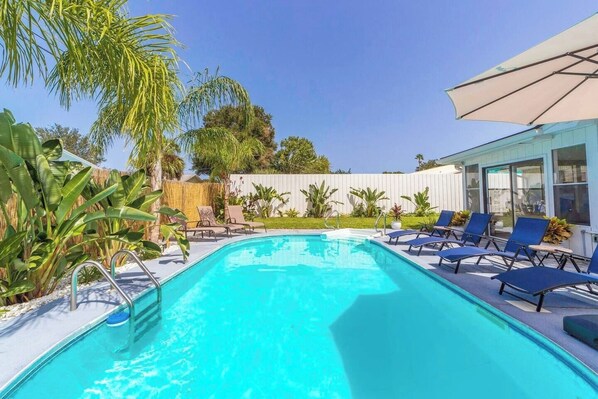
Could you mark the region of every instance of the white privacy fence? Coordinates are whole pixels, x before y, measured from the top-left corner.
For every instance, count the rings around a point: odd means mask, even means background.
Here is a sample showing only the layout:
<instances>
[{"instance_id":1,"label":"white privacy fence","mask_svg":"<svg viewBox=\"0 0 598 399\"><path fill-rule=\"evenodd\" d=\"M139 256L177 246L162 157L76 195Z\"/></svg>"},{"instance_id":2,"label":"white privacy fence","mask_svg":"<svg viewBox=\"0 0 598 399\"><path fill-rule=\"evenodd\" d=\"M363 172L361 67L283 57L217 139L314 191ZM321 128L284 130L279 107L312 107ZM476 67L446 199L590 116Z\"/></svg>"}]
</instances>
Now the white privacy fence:
<instances>
[{"instance_id":1,"label":"white privacy fence","mask_svg":"<svg viewBox=\"0 0 598 399\"><path fill-rule=\"evenodd\" d=\"M275 188L278 193L290 192L289 202L279 210L283 211L294 208L302 215L307 209L305 196L300 192L301 188L307 190L310 184L320 185L322 181L332 189L337 187L338 191L331 198L344 204L334 205L333 209L337 210L342 214L349 214L353 209L353 204L358 200L350 194L350 187L358 189L365 188L384 190L389 200L380 201L380 205L387 211L395 202L401 205L406 212L413 212L414 206L399 196L404 195L412 196L417 192L429 187L430 203L440 209L463 210L463 191L461 174L343 174L279 175L271 174L255 175L232 175L231 180L243 195L254 192L253 183Z\"/></svg>"}]
</instances>

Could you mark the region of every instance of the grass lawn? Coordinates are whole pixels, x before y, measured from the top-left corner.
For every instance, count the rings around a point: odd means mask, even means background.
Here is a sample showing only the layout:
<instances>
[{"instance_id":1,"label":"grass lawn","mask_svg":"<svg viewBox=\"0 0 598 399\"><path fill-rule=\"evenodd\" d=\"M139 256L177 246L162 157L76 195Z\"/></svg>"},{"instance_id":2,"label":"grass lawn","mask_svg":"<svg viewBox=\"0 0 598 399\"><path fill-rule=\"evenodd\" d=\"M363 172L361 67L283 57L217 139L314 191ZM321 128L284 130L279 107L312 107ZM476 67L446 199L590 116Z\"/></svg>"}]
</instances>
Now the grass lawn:
<instances>
[{"instance_id":1,"label":"grass lawn","mask_svg":"<svg viewBox=\"0 0 598 399\"><path fill-rule=\"evenodd\" d=\"M299 217L295 218L283 217L274 217L270 218L255 218L256 221L264 222L268 230L269 229L325 229L324 218ZM377 218L340 216L340 228L363 228L372 229ZM433 223L436 219L436 216L426 217L404 216L401 219L403 229L415 228L419 228L420 224L431 219ZM330 226L336 225L336 219L332 217L327 221ZM390 224L393 218L387 218L387 228L390 228ZM378 226L382 228L382 220Z\"/></svg>"}]
</instances>

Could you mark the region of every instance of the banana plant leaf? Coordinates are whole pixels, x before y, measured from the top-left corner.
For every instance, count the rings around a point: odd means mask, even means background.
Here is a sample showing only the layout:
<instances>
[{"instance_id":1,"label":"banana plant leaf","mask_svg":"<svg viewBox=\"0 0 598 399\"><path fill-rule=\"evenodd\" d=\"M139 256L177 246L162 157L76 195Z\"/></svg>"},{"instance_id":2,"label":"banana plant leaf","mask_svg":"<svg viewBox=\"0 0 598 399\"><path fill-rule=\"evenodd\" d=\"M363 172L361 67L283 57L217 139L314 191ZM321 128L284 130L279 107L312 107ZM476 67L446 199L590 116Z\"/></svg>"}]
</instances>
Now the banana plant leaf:
<instances>
[{"instance_id":1,"label":"banana plant leaf","mask_svg":"<svg viewBox=\"0 0 598 399\"><path fill-rule=\"evenodd\" d=\"M13 193L12 188L9 177L4 168L0 166L0 201L6 203L11 197Z\"/></svg>"},{"instance_id":2,"label":"banana plant leaf","mask_svg":"<svg viewBox=\"0 0 598 399\"><path fill-rule=\"evenodd\" d=\"M121 208L115 208L109 207L105 213L107 218L117 218L130 220L137 221L144 221L148 222L157 220L155 219L157 218L153 215L135 208L125 206Z\"/></svg>"},{"instance_id":3,"label":"banana plant leaf","mask_svg":"<svg viewBox=\"0 0 598 399\"><path fill-rule=\"evenodd\" d=\"M3 146L0 146L0 161L11 181L20 195L28 210L34 209L39 203L39 199L35 187L34 182L28 170L24 159L22 158L14 152ZM0 190L6 190L3 186Z\"/></svg>"},{"instance_id":4,"label":"banana plant leaf","mask_svg":"<svg viewBox=\"0 0 598 399\"><path fill-rule=\"evenodd\" d=\"M48 160L53 161L60 159L63 153L63 148L62 143L60 139L51 139L42 143L42 153Z\"/></svg>"},{"instance_id":5,"label":"banana plant leaf","mask_svg":"<svg viewBox=\"0 0 598 399\"><path fill-rule=\"evenodd\" d=\"M25 293L32 291L36 288L34 283L30 281L26 280L20 280L20 281L10 284L6 287L2 287L2 291L0 293L0 297L4 297L4 298L13 296Z\"/></svg>"},{"instance_id":6,"label":"banana plant leaf","mask_svg":"<svg viewBox=\"0 0 598 399\"><path fill-rule=\"evenodd\" d=\"M8 266L12 259L16 258L21 250L21 245L27 234L27 232L23 231L8 237L0 241L0 268L4 268Z\"/></svg>"},{"instance_id":7,"label":"banana plant leaf","mask_svg":"<svg viewBox=\"0 0 598 399\"><path fill-rule=\"evenodd\" d=\"M92 172L91 167L88 167L80 171L67 182L62 188L62 200L55 213L56 217L57 223L61 223L63 221L70 210L91 178Z\"/></svg>"},{"instance_id":8,"label":"banana plant leaf","mask_svg":"<svg viewBox=\"0 0 598 399\"><path fill-rule=\"evenodd\" d=\"M36 163L38 178L38 180L41 186L46 209L50 211L55 211L60 203L62 195L60 188L55 179L48 162L47 158L43 155L38 155L36 159Z\"/></svg>"}]
</instances>

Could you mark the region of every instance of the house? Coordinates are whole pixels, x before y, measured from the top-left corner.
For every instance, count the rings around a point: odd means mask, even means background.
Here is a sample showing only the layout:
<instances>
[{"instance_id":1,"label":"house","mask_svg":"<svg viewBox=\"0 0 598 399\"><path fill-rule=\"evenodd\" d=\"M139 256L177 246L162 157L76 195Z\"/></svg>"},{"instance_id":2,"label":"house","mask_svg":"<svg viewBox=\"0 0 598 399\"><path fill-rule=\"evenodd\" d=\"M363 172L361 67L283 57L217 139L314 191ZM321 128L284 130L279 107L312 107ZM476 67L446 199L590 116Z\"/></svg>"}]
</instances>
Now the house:
<instances>
[{"instance_id":1,"label":"house","mask_svg":"<svg viewBox=\"0 0 598 399\"><path fill-rule=\"evenodd\" d=\"M493 234L509 234L518 216L555 216L565 219L575 227L573 237L566 244L577 253L590 256L598 239L598 120L589 120L536 126L512 135L493 141L441 158L438 163L460 165L463 171L463 198L467 208L473 211L482 211L494 214Z\"/></svg>"},{"instance_id":2,"label":"house","mask_svg":"<svg viewBox=\"0 0 598 399\"><path fill-rule=\"evenodd\" d=\"M201 183L202 181L201 177L195 174L183 174L179 180L180 182L193 183Z\"/></svg>"},{"instance_id":3,"label":"house","mask_svg":"<svg viewBox=\"0 0 598 399\"><path fill-rule=\"evenodd\" d=\"M81 163L84 167L91 167L94 169L99 169L100 167L64 149L63 150L61 158L60 156L60 161L66 161L77 162Z\"/></svg>"},{"instance_id":4,"label":"house","mask_svg":"<svg viewBox=\"0 0 598 399\"><path fill-rule=\"evenodd\" d=\"M447 174L458 174L462 172L460 167L457 165L450 164L448 165L444 165L411 173L413 175L432 175L442 174L446 175Z\"/></svg>"}]
</instances>

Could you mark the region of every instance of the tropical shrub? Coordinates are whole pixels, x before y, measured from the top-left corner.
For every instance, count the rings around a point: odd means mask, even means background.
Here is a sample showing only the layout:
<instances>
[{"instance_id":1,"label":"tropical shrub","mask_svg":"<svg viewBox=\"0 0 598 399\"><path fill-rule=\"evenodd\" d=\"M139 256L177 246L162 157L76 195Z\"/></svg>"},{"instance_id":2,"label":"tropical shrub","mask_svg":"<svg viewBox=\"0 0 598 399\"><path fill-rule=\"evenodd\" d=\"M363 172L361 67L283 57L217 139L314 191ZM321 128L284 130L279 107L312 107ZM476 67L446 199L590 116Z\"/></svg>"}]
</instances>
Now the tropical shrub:
<instances>
[{"instance_id":1,"label":"tropical shrub","mask_svg":"<svg viewBox=\"0 0 598 399\"><path fill-rule=\"evenodd\" d=\"M467 210L463 210L461 211L455 212L451 221L450 225L453 226L464 226L468 220L471 214L471 211Z\"/></svg>"},{"instance_id":2,"label":"tropical shrub","mask_svg":"<svg viewBox=\"0 0 598 399\"><path fill-rule=\"evenodd\" d=\"M114 195L118 196L119 184L106 185L87 198L81 199L81 195L91 182L92 168L82 168L80 164L60 161L62 146L60 140L49 140L42 144L29 124L16 124L13 116L7 109L0 114L0 208L5 228L0 244L0 304L7 304L24 301L47 294L53 291L62 277L66 275L78 264L88 259L90 246L101 245L107 240L116 239L112 236L99 234L97 229L99 224L112 219L125 220L132 223L152 222L156 219L154 215L126 204L100 205L102 201ZM7 202L15 209L15 215L9 215Z\"/></svg>"},{"instance_id":3,"label":"tropical shrub","mask_svg":"<svg viewBox=\"0 0 598 399\"><path fill-rule=\"evenodd\" d=\"M288 202L288 198L284 198L290 195L290 192L279 193L272 187L268 187L258 184L253 183L254 188L256 191L254 198L258 214L263 218L267 218L271 216L276 208L284 205ZM278 203L275 207L276 201Z\"/></svg>"},{"instance_id":4,"label":"tropical shrub","mask_svg":"<svg viewBox=\"0 0 598 399\"><path fill-rule=\"evenodd\" d=\"M162 195L162 190L149 192L149 186L145 172L141 170L129 175L122 175L118 170L112 170L105 182L99 183L91 180L82 192L82 196L88 200L96 196L101 192L109 187L116 186L116 190L111 194L97 202L93 208L97 210L106 210L110 208L126 209L129 214L149 213L151 207ZM93 230L88 231L88 236L95 234L108 238L100 242L95 242L100 259L108 260L119 250L125 248L138 251L145 254L146 258L159 255L161 251L159 246L150 241L144 240L144 225L139 223L132 223L126 219L115 218L111 219L106 218L95 221L92 225ZM172 221L160 224L160 234L167 243L171 238L176 239L185 259L188 255L189 243L184 234L179 231L180 224ZM186 216L178 210L165 207L161 207L158 212L158 216L170 217L170 220L186 220ZM151 251L157 254L151 255Z\"/></svg>"},{"instance_id":5,"label":"tropical shrub","mask_svg":"<svg viewBox=\"0 0 598 399\"><path fill-rule=\"evenodd\" d=\"M560 219L557 217L553 217L549 219L550 221L548 228L542 242L558 245L570 238L572 235L571 225L564 219Z\"/></svg>"},{"instance_id":6,"label":"tropical shrub","mask_svg":"<svg viewBox=\"0 0 598 399\"><path fill-rule=\"evenodd\" d=\"M394 203L394 204L391 208L389 214L395 221L399 221L404 212L401 205Z\"/></svg>"},{"instance_id":7,"label":"tropical shrub","mask_svg":"<svg viewBox=\"0 0 598 399\"><path fill-rule=\"evenodd\" d=\"M418 223L417 222L416 229L417 229L429 232L432 232L437 220L438 219L434 216L426 216L426 218L422 221Z\"/></svg>"},{"instance_id":8,"label":"tropical shrub","mask_svg":"<svg viewBox=\"0 0 598 399\"><path fill-rule=\"evenodd\" d=\"M409 196L402 196L400 197L410 202L415 206L414 215L417 216L427 216L433 213L437 207L432 207L429 201L429 187L426 187L423 192L418 192L413 195L413 198Z\"/></svg>"},{"instance_id":9,"label":"tropical shrub","mask_svg":"<svg viewBox=\"0 0 598 399\"><path fill-rule=\"evenodd\" d=\"M299 191L305 196L307 207L306 216L311 217L323 217L331 211L333 204L342 204L342 202L334 200L330 200L333 194L339 190L335 188L333 190L322 181L321 185L314 184L310 184L307 190L303 189Z\"/></svg>"},{"instance_id":10,"label":"tropical shrub","mask_svg":"<svg viewBox=\"0 0 598 399\"><path fill-rule=\"evenodd\" d=\"M228 205L241 205L243 208L243 213L246 220L251 221L255 218L257 213L256 206L257 199L255 194L250 193L246 195L242 195L240 185L238 185L233 181L230 186L228 201ZM224 190L223 190L214 197L214 209L216 218L221 221L225 221L225 209ZM240 184L243 184L242 179Z\"/></svg>"},{"instance_id":11,"label":"tropical shrub","mask_svg":"<svg viewBox=\"0 0 598 399\"><path fill-rule=\"evenodd\" d=\"M299 211L294 208L290 208L284 212L284 216L291 218L295 218L299 216Z\"/></svg>"},{"instance_id":12,"label":"tropical shrub","mask_svg":"<svg viewBox=\"0 0 598 399\"><path fill-rule=\"evenodd\" d=\"M364 204L362 203L364 202L357 202L354 206L352 211L351 214L352 217L366 217L366 209Z\"/></svg>"},{"instance_id":13,"label":"tropical shrub","mask_svg":"<svg viewBox=\"0 0 598 399\"><path fill-rule=\"evenodd\" d=\"M378 202L384 200L388 200L389 198L385 196L385 191L379 191L376 189L372 189L368 187L365 189L356 189L352 187L350 189L350 193L361 200L364 208L366 217L372 217L376 215L380 212L381 208L378 204Z\"/></svg>"}]
</instances>

